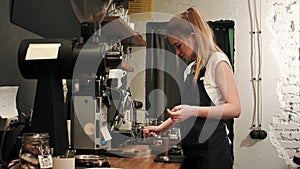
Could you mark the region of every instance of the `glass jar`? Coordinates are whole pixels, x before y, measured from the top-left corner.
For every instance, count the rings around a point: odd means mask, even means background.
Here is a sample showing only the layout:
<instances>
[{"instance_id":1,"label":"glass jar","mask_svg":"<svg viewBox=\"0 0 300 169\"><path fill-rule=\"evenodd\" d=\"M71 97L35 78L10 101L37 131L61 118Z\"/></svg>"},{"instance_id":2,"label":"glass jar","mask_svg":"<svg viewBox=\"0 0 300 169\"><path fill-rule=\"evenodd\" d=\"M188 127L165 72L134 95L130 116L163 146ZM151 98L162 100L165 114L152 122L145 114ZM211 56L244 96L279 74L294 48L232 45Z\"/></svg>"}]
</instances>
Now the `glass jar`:
<instances>
[{"instance_id":1,"label":"glass jar","mask_svg":"<svg viewBox=\"0 0 300 169\"><path fill-rule=\"evenodd\" d=\"M52 168L52 157L49 144L49 134L47 133L24 133L22 137L22 144L20 150L19 158L21 163L21 169L33 169L31 168L38 169L46 169Z\"/></svg>"}]
</instances>

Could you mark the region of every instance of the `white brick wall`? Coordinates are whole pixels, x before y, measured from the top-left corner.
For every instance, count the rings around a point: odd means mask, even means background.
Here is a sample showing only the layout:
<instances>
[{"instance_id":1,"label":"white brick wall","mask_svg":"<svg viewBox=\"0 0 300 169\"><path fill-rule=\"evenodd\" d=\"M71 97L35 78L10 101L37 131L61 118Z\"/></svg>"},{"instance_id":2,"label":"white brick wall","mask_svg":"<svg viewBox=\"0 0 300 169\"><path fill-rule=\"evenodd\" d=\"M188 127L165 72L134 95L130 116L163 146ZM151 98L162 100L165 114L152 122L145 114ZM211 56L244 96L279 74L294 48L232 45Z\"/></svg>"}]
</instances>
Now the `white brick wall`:
<instances>
[{"instance_id":1,"label":"white brick wall","mask_svg":"<svg viewBox=\"0 0 300 169\"><path fill-rule=\"evenodd\" d=\"M266 23L272 23L267 26L273 34L274 38L271 43L272 47L271 48L279 66L279 73L277 83L277 92L280 104L280 110L273 115L273 122L270 123L271 135L271 141L279 153L279 156L284 159L291 168L295 167L291 160L296 150L300 150L300 81L299 83L300 76L299 74L300 70L299 61L300 63L299 48L299 0L268 0L268 5L272 7L269 12L269 21Z\"/></svg>"}]
</instances>

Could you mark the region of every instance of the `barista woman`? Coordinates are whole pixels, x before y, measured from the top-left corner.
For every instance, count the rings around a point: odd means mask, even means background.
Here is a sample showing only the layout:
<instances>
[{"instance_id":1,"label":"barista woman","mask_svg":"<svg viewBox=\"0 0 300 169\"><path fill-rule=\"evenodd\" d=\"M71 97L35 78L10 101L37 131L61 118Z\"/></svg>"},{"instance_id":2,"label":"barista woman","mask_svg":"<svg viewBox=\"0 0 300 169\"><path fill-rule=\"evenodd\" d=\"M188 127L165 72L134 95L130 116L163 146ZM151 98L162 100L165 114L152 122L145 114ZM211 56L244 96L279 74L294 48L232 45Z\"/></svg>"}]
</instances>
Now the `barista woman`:
<instances>
[{"instance_id":1,"label":"barista woman","mask_svg":"<svg viewBox=\"0 0 300 169\"><path fill-rule=\"evenodd\" d=\"M182 164L182 169L232 169L232 162L227 134L225 128L224 119L240 117L240 103L239 96L230 63L227 57L214 42L212 30L201 16L197 10L193 8L189 9L172 18L168 24L167 30L169 42L176 48L176 54L186 60L190 63L187 67L184 74L184 84L181 90L181 105L174 106L171 110L167 109L169 118L158 126L149 126L145 128L144 133L148 136L153 136L154 133L160 134L176 123L180 123L183 139L181 143L185 158Z\"/></svg>"}]
</instances>

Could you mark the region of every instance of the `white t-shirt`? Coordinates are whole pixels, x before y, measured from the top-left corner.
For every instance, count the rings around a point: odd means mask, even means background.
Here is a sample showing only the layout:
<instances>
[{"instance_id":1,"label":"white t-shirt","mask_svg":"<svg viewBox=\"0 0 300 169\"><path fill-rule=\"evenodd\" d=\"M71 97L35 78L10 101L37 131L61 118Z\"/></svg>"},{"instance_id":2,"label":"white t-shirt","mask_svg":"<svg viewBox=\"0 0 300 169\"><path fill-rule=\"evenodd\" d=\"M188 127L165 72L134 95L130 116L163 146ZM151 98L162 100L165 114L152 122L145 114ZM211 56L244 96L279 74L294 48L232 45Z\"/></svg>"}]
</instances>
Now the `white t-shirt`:
<instances>
[{"instance_id":1,"label":"white t-shirt","mask_svg":"<svg viewBox=\"0 0 300 169\"><path fill-rule=\"evenodd\" d=\"M205 81L203 81L205 89L208 95L215 105L219 105L224 103L225 101L223 96L219 90L216 83L215 78L216 67L220 62L225 61L231 68L231 64L227 56L224 54L220 52L216 52L211 55L206 64L206 69L204 77L199 77L201 81L202 79ZM192 69L192 65L193 66L195 62L193 62L189 64L184 73L184 80L185 80L188 74L191 73Z\"/></svg>"}]
</instances>

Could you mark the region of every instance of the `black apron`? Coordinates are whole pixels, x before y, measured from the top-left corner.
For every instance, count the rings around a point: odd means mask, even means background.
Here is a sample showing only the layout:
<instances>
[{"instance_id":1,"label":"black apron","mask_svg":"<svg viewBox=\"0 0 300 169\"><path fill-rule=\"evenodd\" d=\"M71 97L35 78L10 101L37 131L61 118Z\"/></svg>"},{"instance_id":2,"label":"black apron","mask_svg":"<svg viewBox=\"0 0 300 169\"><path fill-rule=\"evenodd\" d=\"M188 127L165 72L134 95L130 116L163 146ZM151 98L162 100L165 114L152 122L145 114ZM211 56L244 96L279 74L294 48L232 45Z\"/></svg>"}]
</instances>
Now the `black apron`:
<instances>
[{"instance_id":1,"label":"black apron","mask_svg":"<svg viewBox=\"0 0 300 169\"><path fill-rule=\"evenodd\" d=\"M185 158L181 165L181 169L232 169L232 164L231 153L228 139L225 128L225 124L224 120L220 119L213 119L197 117L193 117L186 120L181 123L181 133L183 138L182 143L182 148ZM195 106L214 106L204 87L203 78L198 78L197 82L197 86L193 83L194 73L188 74L183 86L182 100L182 104L185 104ZM205 69L202 69L200 73L199 77L204 77Z\"/></svg>"}]
</instances>

